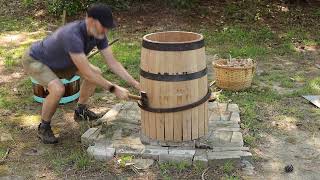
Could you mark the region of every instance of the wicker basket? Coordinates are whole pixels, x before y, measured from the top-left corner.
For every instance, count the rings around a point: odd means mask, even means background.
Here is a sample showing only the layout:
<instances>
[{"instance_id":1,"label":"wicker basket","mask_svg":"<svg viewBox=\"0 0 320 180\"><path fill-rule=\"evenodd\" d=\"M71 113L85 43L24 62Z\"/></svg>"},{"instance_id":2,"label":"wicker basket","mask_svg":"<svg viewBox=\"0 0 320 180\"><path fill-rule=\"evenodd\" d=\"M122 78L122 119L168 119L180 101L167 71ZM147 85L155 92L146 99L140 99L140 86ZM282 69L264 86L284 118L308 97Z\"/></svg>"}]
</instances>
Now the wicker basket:
<instances>
[{"instance_id":1,"label":"wicker basket","mask_svg":"<svg viewBox=\"0 0 320 180\"><path fill-rule=\"evenodd\" d=\"M233 66L228 66L228 60L224 59L220 59L212 62L216 80L216 84L219 88L228 90L235 91L243 90L250 87L252 82L253 76L255 72L256 66L256 62L252 60L252 63L249 64L245 66L239 66L231 67Z\"/></svg>"}]
</instances>

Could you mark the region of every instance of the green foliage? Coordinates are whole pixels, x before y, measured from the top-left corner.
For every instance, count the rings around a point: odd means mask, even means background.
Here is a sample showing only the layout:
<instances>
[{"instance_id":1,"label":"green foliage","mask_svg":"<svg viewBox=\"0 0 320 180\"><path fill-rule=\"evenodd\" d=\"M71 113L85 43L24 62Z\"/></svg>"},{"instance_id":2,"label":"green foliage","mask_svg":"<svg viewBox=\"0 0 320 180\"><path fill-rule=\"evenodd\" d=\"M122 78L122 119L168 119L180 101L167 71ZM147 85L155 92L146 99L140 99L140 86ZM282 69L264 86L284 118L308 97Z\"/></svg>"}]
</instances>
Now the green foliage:
<instances>
[{"instance_id":1,"label":"green foliage","mask_svg":"<svg viewBox=\"0 0 320 180\"><path fill-rule=\"evenodd\" d=\"M224 173L226 174L230 174L235 170L234 163L231 161L227 161L223 166L222 168Z\"/></svg>"},{"instance_id":2,"label":"green foliage","mask_svg":"<svg viewBox=\"0 0 320 180\"><path fill-rule=\"evenodd\" d=\"M13 107L14 107L14 102L10 101L9 97L8 99L9 94L5 88L1 88L0 91L0 108L3 109L1 108L5 109L9 109Z\"/></svg>"},{"instance_id":3,"label":"green foliage","mask_svg":"<svg viewBox=\"0 0 320 180\"><path fill-rule=\"evenodd\" d=\"M90 158L87 154L86 151L78 150L74 150L76 151L71 152L67 155L68 154L63 154L60 152L56 152L58 153L48 155L47 157L50 161L53 166L54 170L59 171L60 171L69 166L74 169L79 170L83 170L89 168L92 164L93 160L92 162Z\"/></svg>"},{"instance_id":4,"label":"green foliage","mask_svg":"<svg viewBox=\"0 0 320 180\"><path fill-rule=\"evenodd\" d=\"M200 173L198 174L202 173L205 168L205 164L199 161L195 161L195 163L193 164L195 172Z\"/></svg>"},{"instance_id":5,"label":"green foliage","mask_svg":"<svg viewBox=\"0 0 320 180\"><path fill-rule=\"evenodd\" d=\"M298 96L305 95L309 94L320 95L320 78L318 77L313 79L312 79L308 81L304 87L298 90L291 94L289 95L292 96Z\"/></svg>"},{"instance_id":6,"label":"green foliage","mask_svg":"<svg viewBox=\"0 0 320 180\"><path fill-rule=\"evenodd\" d=\"M232 176L226 175L225 178L227 180L239 180L241 179L237 176Z\"/></svg>"},{"instance_id":7,"label":"green foliage","mask_svg":"<svg viewBox=\"0 0 320 180\"><path fill-rule=\"evenodd\" d=\"M131 155L123 155L125 156L121 156L119 160L120 164L120 166L124 168L126 164L127 163L131 162L133 160L133 156Z\"/></svg>"},{"instance_id":8,"label":"green foliage","mask_svg":"<svg viewBox=\"0 0 320 180\"><path fill-rule=\"evenodd\" d=\"M62 14L63 10L66 10L68 16L69 15L74 15L83 10L84 8L82 2L79 0L67 1L69 0L47 0L46 3L47 8L49 13L54 15L58 16Z\"/></svg>"},{"instance_id":9,"label":"green foliage","mask_svg":"<svg viewBox=\"0 0 320 180\"><path fill-rule=\"evenodd\" d=\"M29 7L33 5L34 4L34 0L22 0L22 4L27 7Z\"/></svg>"},{"instance_id":10,"label":"green foliage","mask_svg":"<svg viewBox=\"0 0 320 180\"><path fill-rule=\"evenodd\" d=\"M249 147L253 147L255 145L256 141L256 137L253 136L249 134L247 134L243 136L243 139L245 144L251 146Z\"/></svg>"},{"instance_id":11,"label":"green foliage","mask_svg":"<svg viewBox=\"0 0 320 180\"><path fill-rule=\"evenodd\" d=\"M23 31L30 32L37 31L41 30L43 24L39 21L35 21L33 18L29 17L16 17L18 18L12 17L0 16L0 34L2 34L2 32L14 31L18 31L23 32Z\"/></svg>"},{"instance_id":12,"label":"green foliage","mask_svg":"<svg viewBox=\"0 0 320 180\"><path fill-rule=\"evenodd\" d=\"M46 5L49 13L53 15L58 16L62 14L63 10L66 10L68 16L69 15L75 15L86 10L91 4L96 3L104 3L112 7L113 9L120 10L128 9L130 4L131 0L75 0L71 1L67 0L46 0Z\"/></svg>"},{"instance_id":13,"label":"green foliage","mask_svg":"<svg viewBox=\"0 0 320 180\"><path fill-rule=\"evenodd\" d=\"M198 1L199 0L166 0L166 3L171 7L181 9L188 9L194 7Z\"/></svg>"},{"instance_id":14,"label":"green foliage","mask_svg":"<svg viewBox=\"0 0 320 180\"><path fill-rule=\"evenodd\" d=\"M0 159L2 159L5 155L7 151L5 148L1 147L0 148Z\"/></svg>"},{"instance_id":15,"label":"green foliage","mask_svg":"<svg viewBox=\"0 0 320 180\"><path fill-rule=\"evenodd\" d=\"M271 52L268 46L275 38L276 40L276 35L268 28L264 27L259 29L247 29L242 27L236 26L229 27L224 27L222 30L213 32L209 31L202 32L206 38L208 52L209 51L213 53L217 53L223 57L228 57L230 53L234 57L250 57L252 58L262 56Z\"/></svg>"},{"instance_id":16,"label":"green foliage","mask_svg":"<svg viewBox=\"0 0 320 180\"><path fill-rule=\"evenodd\" d=\"M177 172L181 173L186 170L190 168L190 166L187 162L183 161L179 162L169 162L161 163L160 166L160 171L162 176L166 179L170 179L169 174L170 176L171 172Z\"/></svg>"}]
</instances>

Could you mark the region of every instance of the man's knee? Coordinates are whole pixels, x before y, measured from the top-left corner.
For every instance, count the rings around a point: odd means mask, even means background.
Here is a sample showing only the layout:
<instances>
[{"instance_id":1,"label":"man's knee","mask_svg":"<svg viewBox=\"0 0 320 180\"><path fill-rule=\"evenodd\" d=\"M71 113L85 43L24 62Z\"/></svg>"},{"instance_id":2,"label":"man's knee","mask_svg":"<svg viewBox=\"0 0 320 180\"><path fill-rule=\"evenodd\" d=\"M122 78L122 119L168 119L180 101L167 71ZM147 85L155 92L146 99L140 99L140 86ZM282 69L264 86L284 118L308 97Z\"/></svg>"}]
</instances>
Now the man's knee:
<instances>
[{"instance_id":1,"label":"man's knee","mask_svg":"<svg viewBox=\"0 0 320 180\"><path fill-rule=\"evenodd\" d=\"M61 83L59 79L54 79L56 80L52 80L48 85L49 94L50 93L51 93L55 94L59 96L63 96L65 92L65 88L63 84Z\"/></svg>"}]
</instances>

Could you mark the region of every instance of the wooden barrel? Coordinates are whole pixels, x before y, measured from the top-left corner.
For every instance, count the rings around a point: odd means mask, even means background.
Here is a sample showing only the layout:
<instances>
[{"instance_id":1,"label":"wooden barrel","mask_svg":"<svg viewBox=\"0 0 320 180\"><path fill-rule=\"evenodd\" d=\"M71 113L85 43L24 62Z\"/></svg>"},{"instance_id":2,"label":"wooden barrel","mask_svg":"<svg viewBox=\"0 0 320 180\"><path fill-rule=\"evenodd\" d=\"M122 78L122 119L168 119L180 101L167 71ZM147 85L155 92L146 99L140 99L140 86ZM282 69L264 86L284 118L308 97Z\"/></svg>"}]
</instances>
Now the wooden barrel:
<instances>
[{"instance_id":1,"label":"wooden barrel","mask_svg":"<svg viewBox=\"0 0 320 180\"><path fill-rule=\"evenodd\" d=\"M80 77L76 75L69 80L65 79L60 79L63 84L64 84L65 88L65 92L64 96L60 99L59 103L61 104L65 104L73 101L79 98L80 92ZM33 93L34 93L33 97L36 102L43 103L43 102L45 98L49 93L44 87L40 85L37 81L32 78L31 78L33 89Z\"/></svg>"},{"instance_id":2,"label":"wooden barrel","mask_svg":"<svg viewBox=\"0 0 320 180\"><path fill-rule=\"evenodd\" d=\"M142 133L147 137L155 140L179 142L193 140L206 135L208 131L208 100L210 96L207 79L207 69L205 55L204 39L202 35L198 33L175 31L148 34L143 37L141 56L140 75L141 90L146 92L148 99L148 105L140 104L141 112Z\"/></svg>"}]
</instances>

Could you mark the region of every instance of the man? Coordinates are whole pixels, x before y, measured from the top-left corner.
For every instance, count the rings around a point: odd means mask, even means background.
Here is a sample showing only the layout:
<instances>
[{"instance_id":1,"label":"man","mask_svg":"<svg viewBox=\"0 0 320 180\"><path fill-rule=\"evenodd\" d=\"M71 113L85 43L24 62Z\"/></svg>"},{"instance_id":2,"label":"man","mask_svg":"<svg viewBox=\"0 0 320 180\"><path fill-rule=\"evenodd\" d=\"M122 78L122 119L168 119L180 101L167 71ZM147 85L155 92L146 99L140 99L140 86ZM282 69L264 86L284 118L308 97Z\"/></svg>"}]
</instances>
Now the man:
<instances>
[{"instance_id":1,"label":"man","mask_svg":"<svg viewBox=\"0 0 320 180\"><path fill-rule=\"evenodd\" d=\"M41 122L38 127L38 136L44 143L49 144L58 143L57 139L52 132L50 123L58 105L60 98L64 95L65 89L59 78L64 78L69 79L76 74L80 75L83 80L80 89L80 95L77 107L74 113L75 120L84 120L88 119L93 120L99 117L87 108L88 99L94 92L97 85L102 87L106 90L115 94L115 96L121 99L128 99L129 92L124 88L114 84L103 78L102 74L100 69L89 63L86 55L96 46L104 58L106 63L112 71L138 90L139 84L123 67L114 57L111 49L108 45L106 34L108 30L115 27L111 10L108 6L101 4L95 4L88 9L85 20L72 22L60 28L45 39L39 42L34 43L28 51L23 59L22 63L26 72L40 84L48 89L49 93L42 105Z\"/></svg>"}]
</instances>

